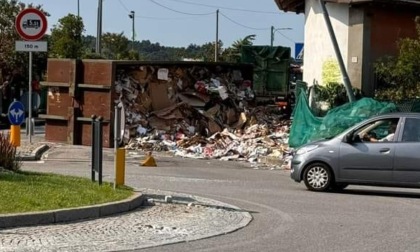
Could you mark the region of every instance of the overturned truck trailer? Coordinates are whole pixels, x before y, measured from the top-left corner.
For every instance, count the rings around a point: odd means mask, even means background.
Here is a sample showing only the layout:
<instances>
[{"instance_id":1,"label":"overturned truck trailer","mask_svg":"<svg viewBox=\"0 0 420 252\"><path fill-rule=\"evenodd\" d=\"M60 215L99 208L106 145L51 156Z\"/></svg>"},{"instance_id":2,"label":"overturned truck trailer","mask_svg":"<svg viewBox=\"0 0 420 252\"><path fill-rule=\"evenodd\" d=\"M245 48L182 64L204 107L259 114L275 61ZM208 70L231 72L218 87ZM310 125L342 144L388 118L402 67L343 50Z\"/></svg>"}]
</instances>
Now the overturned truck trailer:
<instances>
[{"instance_id":1,"label":"overturned truck trailer","mask_svg":"<svg viewBox=\"0 0 420 252\"><path fill-rule=\"evenodd\" d=\"M257 99L256 100L258 104L275 104L287 114L290 115L292 107L295 101L295 95L290 84L292 80L290 78L291 72L296 78L298 76L291 64L291 51L289 47L273 46L243 46L241 49L241 62L251 64L254 66L253 85L253 90L255 91Z\"/></svg>"},{"instance_id":2,"label":"overturned truck trailer","mask_svg":"<svg viewBox=\"0 0 420 252\"><path fill-rule=\"evenodd\" d=\"M104 120L103 135L103 147L113 147L113 132L114 106L121 101L124 105L125 115L125 124L124 139L126 143L132 138L154 130L160 130L173 134L180 132L188 132L195 134L210 135L229 126L241 127L241 111L247 106L247 102L254 99L252 88L253 66L249 64L238 64L203 62L154 62L132 61L90 60L58 59L48 59L47 80L40 85L48 87L47 107L46 113L39 116L45 119L45 138L49 141L80 145L91 145L91 115L101 116Z\"/></svg>"}]
</instances>

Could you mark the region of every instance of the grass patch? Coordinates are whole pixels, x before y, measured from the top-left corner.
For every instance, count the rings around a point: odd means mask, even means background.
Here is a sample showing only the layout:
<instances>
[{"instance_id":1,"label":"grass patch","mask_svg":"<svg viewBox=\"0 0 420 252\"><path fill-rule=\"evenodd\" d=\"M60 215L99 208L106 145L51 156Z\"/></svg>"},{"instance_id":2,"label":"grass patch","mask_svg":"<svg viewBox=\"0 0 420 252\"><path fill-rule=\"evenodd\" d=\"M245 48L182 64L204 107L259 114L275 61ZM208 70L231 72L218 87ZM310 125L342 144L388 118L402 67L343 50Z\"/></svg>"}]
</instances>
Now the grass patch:
<instances>
[{"instance_id":1,"label":"grass patch","mask_svg":"<svg viewBox=\"0 0 420 252\"><path fill-rule=\"evenodd\" d=\"M100 186L88 179L76 177L42 173L26 172L0 172L0 214L50 210L98 204L126 199L134 193L130 187L118 187L115 191L110 183L104 183Z\"/></svg>"}]
</instances>

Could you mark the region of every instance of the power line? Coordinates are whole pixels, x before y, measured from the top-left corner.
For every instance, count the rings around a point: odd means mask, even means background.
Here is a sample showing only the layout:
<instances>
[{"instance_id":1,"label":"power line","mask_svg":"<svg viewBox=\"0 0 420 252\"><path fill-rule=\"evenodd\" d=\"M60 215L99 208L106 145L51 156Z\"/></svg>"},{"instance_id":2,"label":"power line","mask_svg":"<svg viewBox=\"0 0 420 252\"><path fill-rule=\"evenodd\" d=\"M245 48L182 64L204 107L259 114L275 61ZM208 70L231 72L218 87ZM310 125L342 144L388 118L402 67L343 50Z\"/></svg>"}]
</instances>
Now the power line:
<instances>
[{"instance_id":1,"label":"power line","mask_svg":"<svg viewBox=\"0 0 420 252\"><path fill-rule=\"evenodd\" d=\"M256 28L247 26L240 23L230 18L224 14L220 12L221 15L233 23L240 26L248 29L257 30L269 30L269 28Z\"/></svg>"},{"instance_id":2,"label":"power line","mask_svg":"<svg viewBox=\"0 0 420 252\"><path fill-rule=\"evenodd\" d=\"M126 11L129 12L130 11L124 3L120 0L118 0L119 2Z\"/></svg>"},{"instance_id":3,"label":"power line","mask_svg":"<svg viewBox=\"0 0 420 252\"><path fill-rule=\"evenodd\" d=\"M175 12L187 15L194 15L198 16L211 15L215 13L216 12L206 13L189 13L176 10L173 9L161 4L156 2L157 1L152 0L148 0L151 2L161 7L172 11Z\"/></svg>"},{"instance_id":4,"label":"power line","mask_svg":"<svg viewBox=\"0 0 420 252\"><path fill-rule=\"evenodd\" d=\"M282 36L288 40L294 43L297 42L292 39L288 37L279 31L277 29L276 32L277 32Z\"/></svg>"},{"instance_id":5,"label":"power line","mask_svg":"<svg viewBox=\"0 0 420 252\"><path fill-rule=\"evenodd\" d=\"M136 15L136 18L148 19L161 20L184 20L191 19L202 18L205 16L188 17L180 17L168 18L160 17L144 16Z\"/></svg>"},{"instance_id":6,"label":"power line","mask_svg":"<svg viewBox=\"0 0 420 252\"><path fill-rule=\"evenodd\" d=\"M213 5L204 4L198 3L182 0L169 0L167 1L172 1L182 3L199 6L203 6L208 7L220 9L230 10L237 11L250 12L254 13L271 14L285 14L281 12L264 11L252 10L238 8L224 7Z\"/></svg>"},{"instance_id":7,"label":"power line","mask_svg":"<svg viewBox=\"0 0 420 252\"><path fill-rule=\"evenodd\" d=\"M157 17L147 16L135 15L136 18L148 19L163 20L178 20L187 19L191 19L191 17L177 17L171 18ZM121 6L128 12L130 12L130 11L126 5L120 0L118 0Z\"/></svg>"}]
</instances>

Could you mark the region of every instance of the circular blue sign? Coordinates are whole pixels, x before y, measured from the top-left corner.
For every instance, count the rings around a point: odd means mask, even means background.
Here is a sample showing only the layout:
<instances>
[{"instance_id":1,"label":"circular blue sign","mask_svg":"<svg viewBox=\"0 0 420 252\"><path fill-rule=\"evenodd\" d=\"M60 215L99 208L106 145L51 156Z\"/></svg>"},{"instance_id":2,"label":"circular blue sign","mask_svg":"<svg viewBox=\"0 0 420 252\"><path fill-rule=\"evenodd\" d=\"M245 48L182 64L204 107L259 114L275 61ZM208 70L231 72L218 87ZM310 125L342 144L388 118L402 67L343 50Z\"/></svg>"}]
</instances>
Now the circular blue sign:
<instances>
[{"instance_id":1,"label":"circular blue sign","mask_svg":"<svg viewBox=\"0 0 420 252\"><path fill-rule=\"evenodd\" d=\"M8 110L8 118L11 124L14 125L20 125L24 122L25 118L25 110L24 106L21 102L17 101L15 101L11 103Z\"/></svg>"}]
</instances>

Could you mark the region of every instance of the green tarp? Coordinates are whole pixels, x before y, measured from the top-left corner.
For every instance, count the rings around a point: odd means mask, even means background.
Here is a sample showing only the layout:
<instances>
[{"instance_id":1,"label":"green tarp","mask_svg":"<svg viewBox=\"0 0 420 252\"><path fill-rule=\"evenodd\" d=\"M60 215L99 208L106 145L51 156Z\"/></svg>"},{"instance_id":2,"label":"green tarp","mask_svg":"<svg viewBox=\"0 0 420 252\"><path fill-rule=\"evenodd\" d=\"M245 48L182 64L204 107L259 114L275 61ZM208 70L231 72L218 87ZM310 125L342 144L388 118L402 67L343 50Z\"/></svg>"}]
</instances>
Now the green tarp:
<instances>
[{"instance_id":1,"label":"green tarp","mask_svg":"<svg viewBox=\"0 0 420 252\"><path fill-rule=\"evenodd\" d=\"M294 148L313 141L321 139L333 137L342 132L346 129L362 121L375 115L398 111L395 103L383 102L379 102L371 98L363 98L357 101L350 103L348 103L330 110L324 117L316 117L309 106L308 100L305 92L301 91L299 95L295 109L293 113L293 121L290 131L289 142L289 146Z\"/></svg>"}]
</instances>

